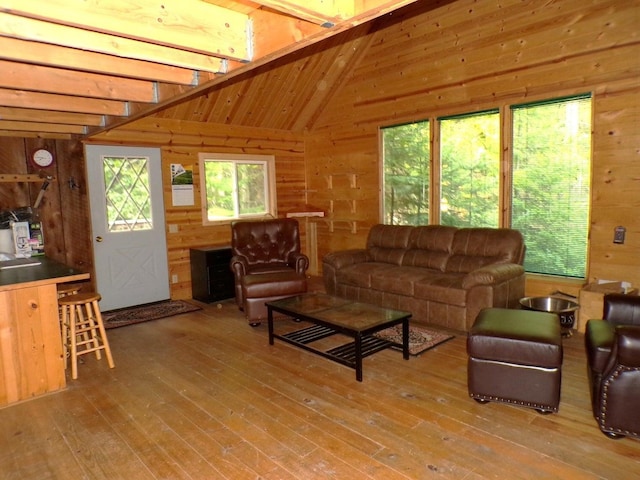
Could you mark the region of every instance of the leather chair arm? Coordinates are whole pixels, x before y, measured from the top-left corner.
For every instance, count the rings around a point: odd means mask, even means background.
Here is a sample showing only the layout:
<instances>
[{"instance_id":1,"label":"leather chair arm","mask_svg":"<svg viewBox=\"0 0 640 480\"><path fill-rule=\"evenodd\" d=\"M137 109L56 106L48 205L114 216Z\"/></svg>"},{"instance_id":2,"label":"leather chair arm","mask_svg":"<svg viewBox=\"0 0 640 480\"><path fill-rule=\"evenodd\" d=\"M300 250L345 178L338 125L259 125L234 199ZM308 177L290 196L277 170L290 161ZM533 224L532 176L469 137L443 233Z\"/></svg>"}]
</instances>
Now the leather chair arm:
<instances>
[{"instance_id":1,"label":"leather chair arm","mask_svg":"<svg viewBox=\"0 0 640 480\"><path fill-rule=\"evenodd\" d=\"M615 331L616 337L617 363L624 366L632 368L640 367L640 327L636 326L618 326Z\"/></svg>"},{"instance_id":2,"label":"leather chair arm","mask_svg":"<svg viewBox=\"0 0 640 480\"><path fill-rule=\"evenodd\" d=\"M616 293L614 294L605 294L603 301L603 315L606 320L614 324L636 325L640 325L640 296Z\"/></svg>"},{"instance_id":3,"label":"leather chair arm","mask_svg":"<svg viewBox=\"0 0 640 480\"><path fill-rule=\"evenodd\" d=\"M299 275L304 275L307 270L309 266L309 261L308 257L304 254L300 253L291 253L287 259L287 263L290 267L295 269L296 273L301 274Z\"/></svg>"},{"instance_id":4,"label":"leather chair arm","mask_svg":"<svg viewBox=\"0 0 640 480\"><path fill-rule=\"evenodd\" d=\"M248 261L246 257L240 255L236 255L231 258L230 265L236 279L241 279L247 273L248 269Z\"/></svg>"},{"instance_id":5,"label":"leather chair arm","mask_svg":"<svg viewBox=\"0 0 640 480\"><path fill-rule=\"evenodd\" d=\"M485 266L468 273L463 280L462 286L466 289L479 285L496 285L517 277L524 274L524 267L521 265L510 263L504 264L494 264Z\"/></svg>"}]
</instances>

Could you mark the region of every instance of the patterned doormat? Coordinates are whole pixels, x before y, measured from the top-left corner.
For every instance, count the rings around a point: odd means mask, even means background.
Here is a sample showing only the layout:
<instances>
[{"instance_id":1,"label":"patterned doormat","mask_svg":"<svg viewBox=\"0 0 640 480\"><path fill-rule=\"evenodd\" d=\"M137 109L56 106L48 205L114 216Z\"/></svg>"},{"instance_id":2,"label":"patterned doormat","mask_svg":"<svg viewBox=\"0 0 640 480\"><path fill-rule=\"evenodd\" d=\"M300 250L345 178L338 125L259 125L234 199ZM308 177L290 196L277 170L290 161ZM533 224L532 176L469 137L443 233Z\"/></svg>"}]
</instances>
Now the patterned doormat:
<instances>
[{"instance_id":1,"label":"patterned doormat","mask_svg":"<svg viewBox=\"0 0 640 480\"><path fill-rule=\"evenodd\" d=\"M454 338L454 335L438 331L416 326L409 326L409 354L416 356L436 346ZM397 325L373 334L378 337L395 343L394 348L402 349L402 325Z\"/></svg>"},{"instance_id":2,"label":"patterned doormat","mask_svg":"<svg viewBox=\"0 0 640 480\"><path fill-rule=\"evenodd\" d=\"M182 300L170 300L159 302L110 311L102 313L105 328L109 329L168 317L184 313L200 310L201 307Z\"/></svg>"}]
</instances>

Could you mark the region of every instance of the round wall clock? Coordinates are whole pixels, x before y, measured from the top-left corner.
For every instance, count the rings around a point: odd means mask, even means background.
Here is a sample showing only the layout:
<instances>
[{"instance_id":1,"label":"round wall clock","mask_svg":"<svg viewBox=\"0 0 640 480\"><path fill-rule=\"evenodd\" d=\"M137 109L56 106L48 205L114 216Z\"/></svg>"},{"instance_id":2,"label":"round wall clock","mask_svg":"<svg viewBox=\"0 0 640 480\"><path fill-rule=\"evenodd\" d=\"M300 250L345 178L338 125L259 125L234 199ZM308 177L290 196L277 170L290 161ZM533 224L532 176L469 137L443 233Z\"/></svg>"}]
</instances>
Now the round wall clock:
<instances>
[{"instance_id":1,"label":"round wall clock","mask_svg":"<svg viewBox=\"0 0 640 480\"><path fill-rule=\"evenodd\" d=\"M50 166L53 164L54 160L53 154L48 150L43 148L41 148L34 151L31 158L32 161L35 166L41 168L45 168Z\"/></svg>"}]
</instances>

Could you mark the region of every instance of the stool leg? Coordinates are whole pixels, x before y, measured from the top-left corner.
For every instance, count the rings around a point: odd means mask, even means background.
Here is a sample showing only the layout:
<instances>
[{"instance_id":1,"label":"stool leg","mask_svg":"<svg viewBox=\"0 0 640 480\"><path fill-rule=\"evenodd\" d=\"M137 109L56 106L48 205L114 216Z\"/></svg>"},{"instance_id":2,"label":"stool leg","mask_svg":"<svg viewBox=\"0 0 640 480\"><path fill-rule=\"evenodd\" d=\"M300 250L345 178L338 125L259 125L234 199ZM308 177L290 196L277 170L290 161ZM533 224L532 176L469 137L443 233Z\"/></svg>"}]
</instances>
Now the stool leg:
<instances>
[{"instance_id":1,"label":"stool leg","mask_svg":"<svg viewBox=\"0 0 640 480\"><path fill-rule=\"evenodd\" d=\"M71 351L70 356L71 361L72 379L77 379L78 375L77 366L77 360L78 356L77 347L77 342L76 321L76 309L72 305L69 312L69 342L71 347Z\"/></svg>"},{"instance_id":2,"label":"stool leg","mask_svg":"<svg viewBox=\"0 0 640 480\"><path fill-rule=\"evenodd\" d=\"M114 368L114 364L112 356L103 321L101 313L99 307L97 300L92 302L95 315L95 319L98 327L107 359L108 364L110 368Z\"/></svg>"},{"instance_id":3,"label":"stool leg","mask_svg":"<svg viewBox=\"0 0 640 480\"><path fill-rule=\"evenodd\" d=\"M95 351L96 358L99 360L102 358L100 350L101 350L100 337L97 327L96 315L95 310L93 303L85 303L86 317L86 326L88 333L87 343L92 343L93 345L92 349Z\"/></svg>"},{"instance_id":4,"label":"stool leg","mask_svg":"<svg viewBox=\"0 0 640 480\"><path fill-rule=\"evenodd\" d=\"M62 347L64 367L66 371L67 365L67 359L69 355L69 327L68 329L69 321L69 309L67 305L62 305L60 308L60 321L61 333Z\"/></svg>"}]
</instances>

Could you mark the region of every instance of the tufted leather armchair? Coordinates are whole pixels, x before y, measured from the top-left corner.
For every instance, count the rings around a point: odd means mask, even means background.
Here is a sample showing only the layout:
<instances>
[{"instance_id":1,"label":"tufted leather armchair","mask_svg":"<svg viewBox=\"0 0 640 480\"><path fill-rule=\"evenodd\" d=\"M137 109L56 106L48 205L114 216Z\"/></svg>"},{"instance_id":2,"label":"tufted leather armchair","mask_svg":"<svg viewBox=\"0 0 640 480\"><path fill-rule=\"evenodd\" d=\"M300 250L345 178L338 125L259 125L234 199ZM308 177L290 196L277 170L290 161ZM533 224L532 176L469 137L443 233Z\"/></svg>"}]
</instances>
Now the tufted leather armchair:
<instances>
[{"instance_id":1,"label":"tufted leather armchair","mask_svg":"<svg viewBox=\"0 0 640 480\"><path fill-rule=\"evenodd\" d=\"M288 277L280 275L284 272L294 273L305 278L309 263L308 257L301 253L299 227L297 220L280 218L261 221L239 221L232 223L232 249L231 268L233 272L235 281L236 303L241 310L245 310L245 295L243 291L243 278L249 276L273 274L269 277L275 279L272 286L265 284L259 287L265 298L269 298L284 295L288 289L281 289Z\"/></svg>"},{"instance_id":2,"label":"tufted leather armchair","mask_svg":"<svg viewBox=\"0 0 640 480\"><path fill-rule=\"evenodd\" d=\"M586 325L585 338L593 413L602 432L611 438L620 438L628 435L640 438L640 357L640 296L619 294L608 294L604 296L603 320L589 320Z\"/></svg>"}]
</instances>

